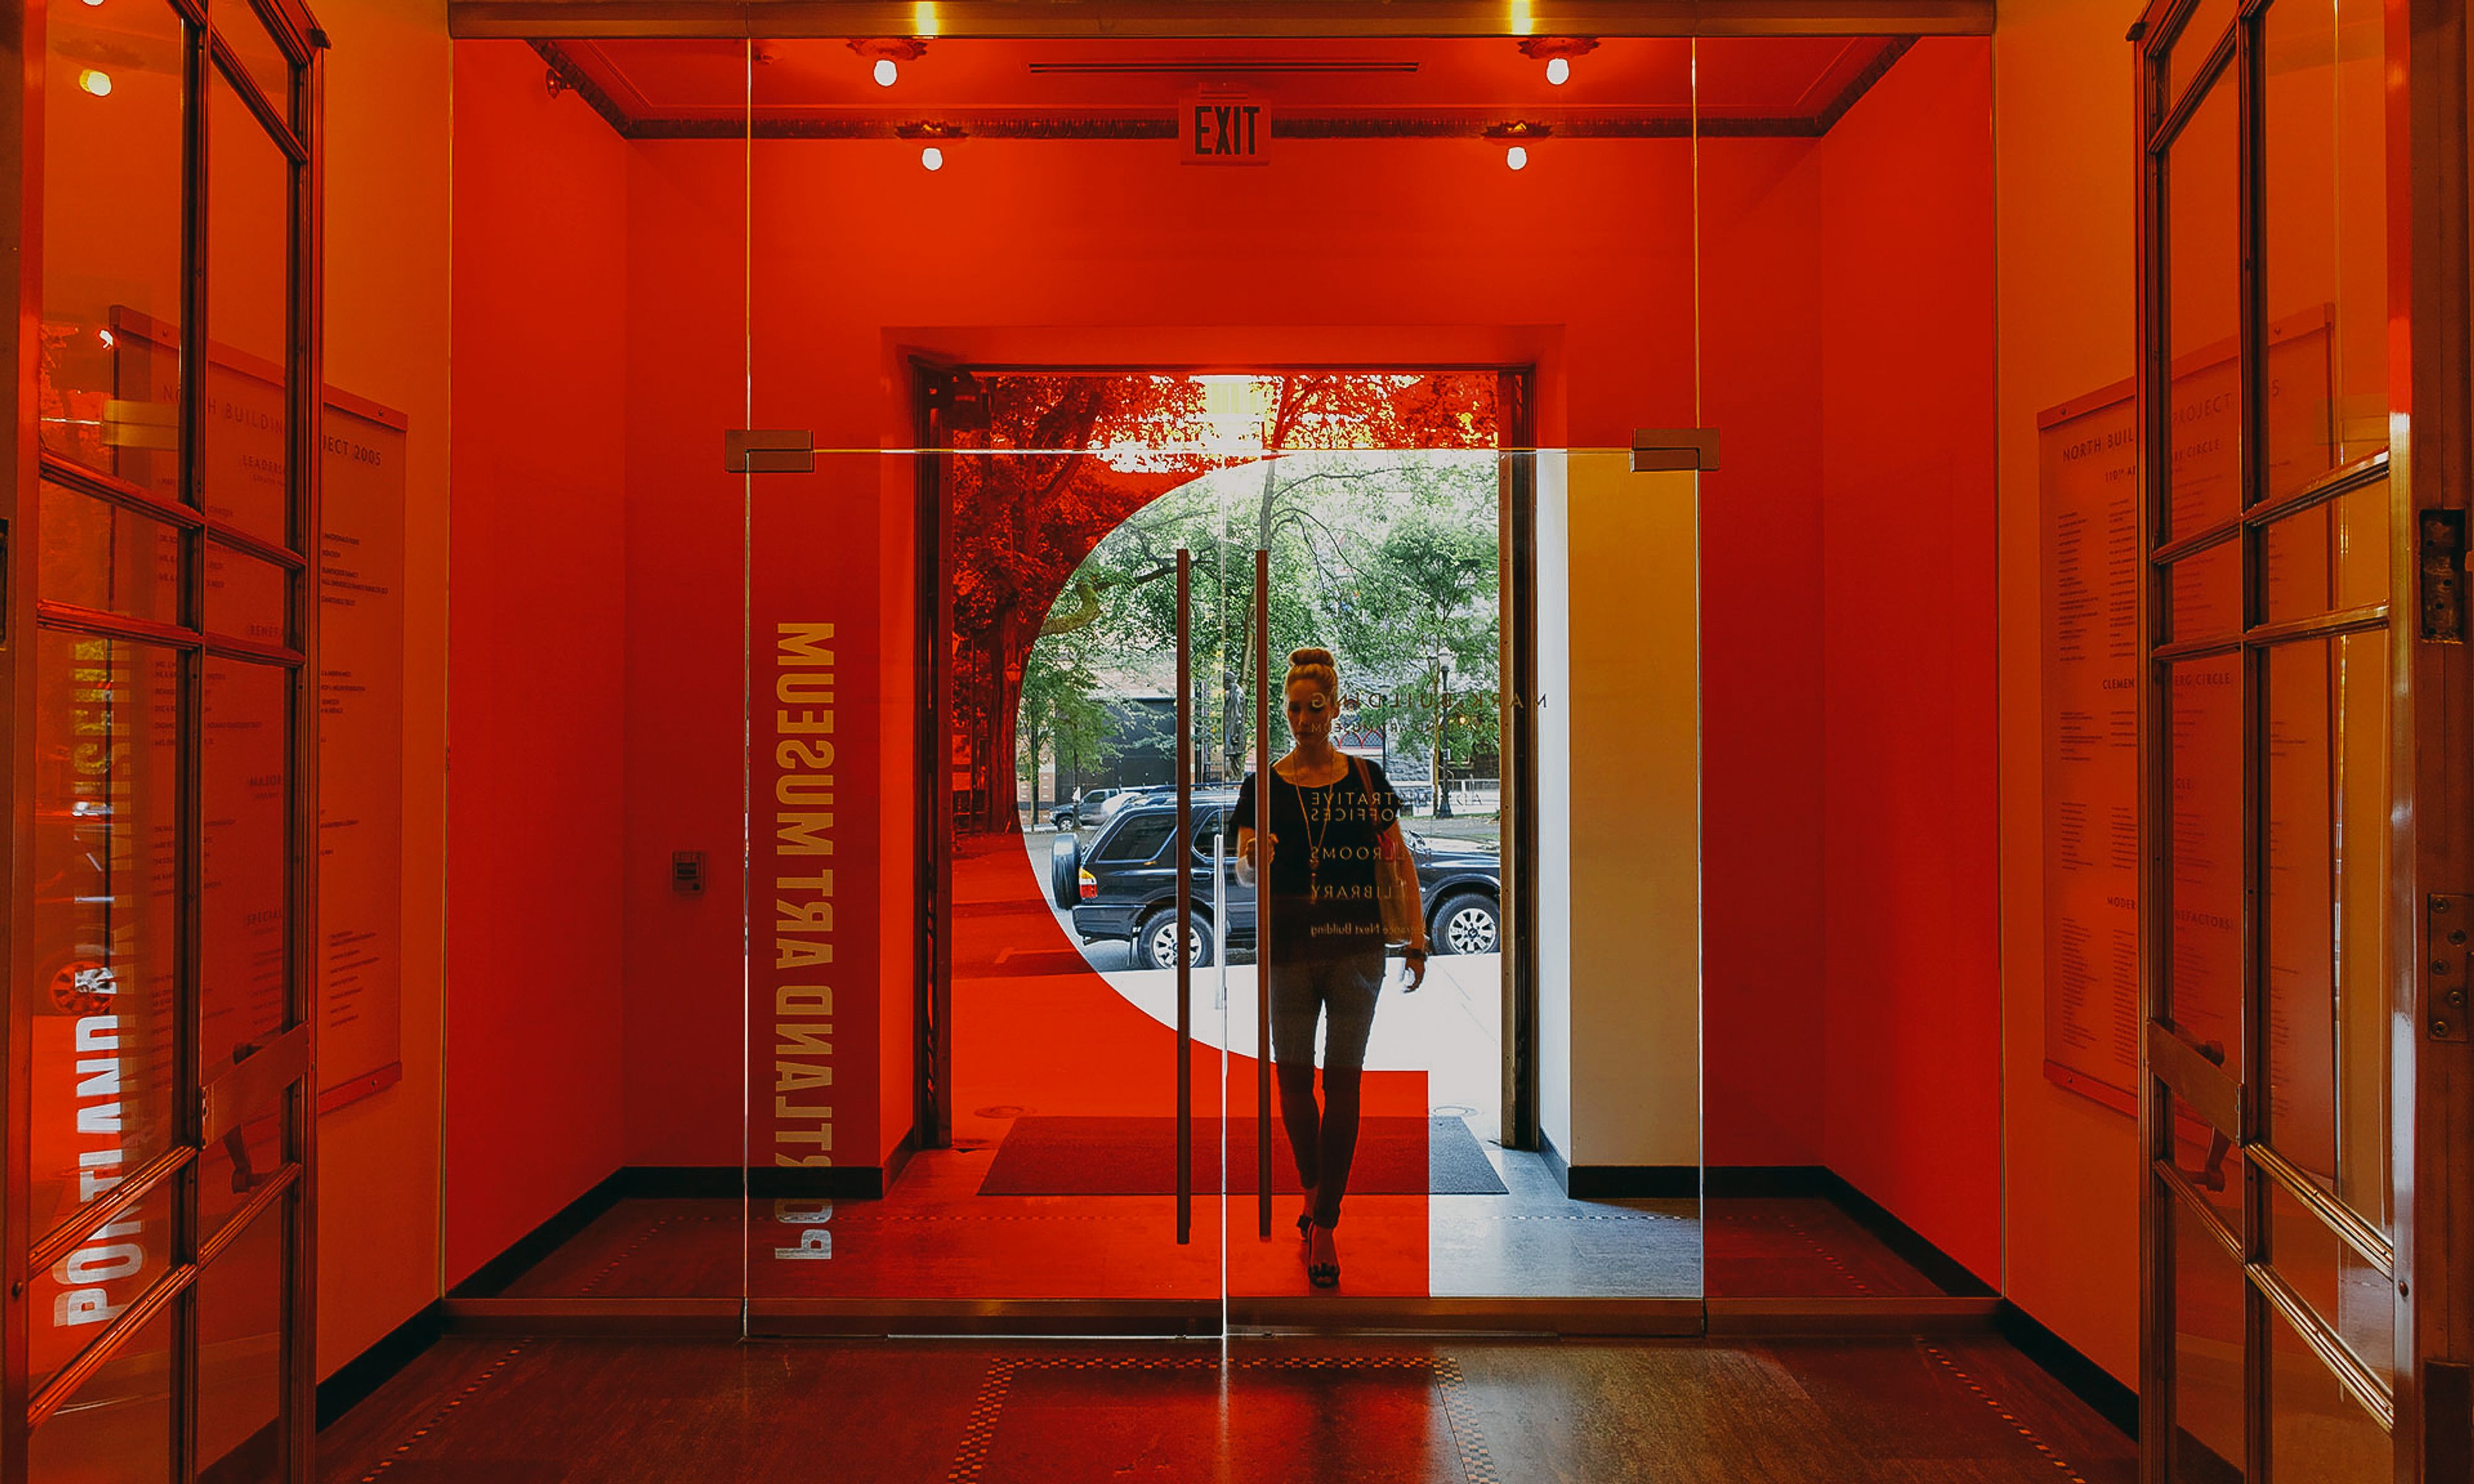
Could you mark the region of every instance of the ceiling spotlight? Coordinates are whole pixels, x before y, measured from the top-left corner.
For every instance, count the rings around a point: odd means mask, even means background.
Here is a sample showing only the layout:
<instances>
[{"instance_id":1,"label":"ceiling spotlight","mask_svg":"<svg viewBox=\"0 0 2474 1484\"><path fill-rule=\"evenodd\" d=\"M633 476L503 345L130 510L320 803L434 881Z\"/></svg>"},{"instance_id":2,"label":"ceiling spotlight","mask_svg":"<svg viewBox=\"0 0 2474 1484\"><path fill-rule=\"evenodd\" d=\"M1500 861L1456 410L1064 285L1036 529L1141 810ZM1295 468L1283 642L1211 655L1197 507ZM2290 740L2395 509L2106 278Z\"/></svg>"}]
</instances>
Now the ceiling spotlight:
<instances>
[{"instance_id":1,"label":"ceiling spotlight","mask_svg":"<svg viewBox=\"0 0 2474 1484\"><path fill-rule=\"evenodd\" d=\"M1571 74L1571 60L1595 50L1599 43L1595 37L1578 36L1526 36L1517 43L1523 56L1545 61L1545 75L1549 84L1562 85L1567 82Z\"/></svg>"},{"instance_id":2,"label":"ceiling spotlight","mask_svg":"<svg viewBox=\"0 0 2474 1484\"><path fill-rule=\"evenodd\" d=\"M926 42L920 38L905 36L852 37L847 44L858 55L871 63L871 76L878 85L887 87L893 86L898 78L900 63L913 61L924 54Z\"/></svg>"},{"instance_id":3,"label":"ceiling spotlight","mask_svg":"<svg viewBox=\"0 0 2474 1484\"><path fill-rule=\"evenodd\" d=\"M81 89L96 97L106 97L111 92L113 84L109 75L98 69L88 68L79 71L77 82Z\"/></svg>"},{"instance_id":4,"label":"ceiling spotlight","mask_svg":"<svg viewBox=\"0 0 2474 1484\"><path fill-rule=\"evenodd\" d=\"M106 348L113 348L116 344L116 339L112 331L109 327L98 329L97 336L99 343Z\"/></svg>"},{"instance_id":5,"label":"ceiling spotlight","mask_svg":"<svg viewBox=\"0 0 2474 1484\"><path fill-rule=\"evenodd\" d=\"M1528 162L1528 153L1524 145L1515 144L1507 148L1506 160L1508 168L1516 172L1525 169Z\"/></svg>"},{"instance_id":6,"label":"ceiling spotlight","mask_svg":"<svg viewBox=\"0 0 2474 1484\"><path fill-rule=\"evenodd\" d=\"M933 144L923 147L920 157L923 168L932 173L941 170L945 162L944 154L940 148Z\"/></svg>"}]
</instances>

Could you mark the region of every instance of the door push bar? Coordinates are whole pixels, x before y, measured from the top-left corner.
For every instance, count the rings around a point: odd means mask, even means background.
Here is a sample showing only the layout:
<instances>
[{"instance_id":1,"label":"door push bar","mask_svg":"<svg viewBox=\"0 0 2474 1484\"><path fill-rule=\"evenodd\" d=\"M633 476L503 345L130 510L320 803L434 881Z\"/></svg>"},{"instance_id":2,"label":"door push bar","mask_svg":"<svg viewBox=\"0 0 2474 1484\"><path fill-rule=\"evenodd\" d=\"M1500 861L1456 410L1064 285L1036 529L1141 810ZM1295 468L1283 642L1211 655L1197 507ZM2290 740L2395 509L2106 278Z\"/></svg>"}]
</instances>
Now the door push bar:
<instances>
[{"instance_id":1,"label":"door push bar","mask_svg":"<svg viewBox=\"0 0 2474 1484\"><path fill-rule=\"evenodd\" d=\"M1257 844L1254 888L1256 893L1255 944L1257 1029L1256 1050L1257 1081L1258 1218L1260 1238L1270 1240L1273 1221L1271 1114L1272 1060L1270 977L1273 930L1268 850L1271 840L1272 756L1270 749L1268 604L1269 550L1255 550L1253 634L1255 689L1254 831Z\"/></svg>"},{"instance_id":2,"label":"door push bar","mask_svg":"<svg viewBox=\"0 0 2474 1484\"><path fill-rule=\"evenodd\" d=\"M1192 957L1189 947L1192 938L1191 828L1192 821L1193 729L1190 624L1191 551L1180 547L1176 556L1176 807L1170 858L1178 864L1176 872L1176 1237L1179 1245L1190 1244L1192 1220Z\"/></svg>"}]
</instances>

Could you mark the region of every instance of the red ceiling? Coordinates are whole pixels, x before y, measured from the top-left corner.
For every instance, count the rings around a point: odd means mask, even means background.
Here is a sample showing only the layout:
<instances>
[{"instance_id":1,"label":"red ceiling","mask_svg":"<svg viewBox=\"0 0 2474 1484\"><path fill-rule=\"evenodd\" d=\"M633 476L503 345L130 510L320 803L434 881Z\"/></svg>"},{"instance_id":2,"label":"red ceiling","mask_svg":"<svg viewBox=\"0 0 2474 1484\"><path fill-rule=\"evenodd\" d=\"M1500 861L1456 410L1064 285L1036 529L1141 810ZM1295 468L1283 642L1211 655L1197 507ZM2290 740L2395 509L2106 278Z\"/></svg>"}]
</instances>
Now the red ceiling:
<instances>
[{"instance_id":1,"label":"red ceiling","mask_svg":"<svg viewBox=\"0 0 2474 1484\"><path fill-rule=\"evenodd\" d=\"M1523 54L1512 39L1160 41L932 40L890 88L870 80L870 61L838 38L756 41L752 65L747 43L730 40L647 39L562 42L564 52L632 120L717 121L740 117L751 101L762 117L813 119L898 112L910 117L980 110L1136 116L1166 115L1182 92L1205 82L1244 85L1285 113L1415 114L1424 110L1685 115L1693 103L1694 43L1680 39L1615 38L1576 60L1566 85L1548 84L1542 62ZM1705 119L1807 118L1822 114L1891 44L1884 37L1735 37L1698 42L1699 111Z\"/></svg>"}]
</instances>

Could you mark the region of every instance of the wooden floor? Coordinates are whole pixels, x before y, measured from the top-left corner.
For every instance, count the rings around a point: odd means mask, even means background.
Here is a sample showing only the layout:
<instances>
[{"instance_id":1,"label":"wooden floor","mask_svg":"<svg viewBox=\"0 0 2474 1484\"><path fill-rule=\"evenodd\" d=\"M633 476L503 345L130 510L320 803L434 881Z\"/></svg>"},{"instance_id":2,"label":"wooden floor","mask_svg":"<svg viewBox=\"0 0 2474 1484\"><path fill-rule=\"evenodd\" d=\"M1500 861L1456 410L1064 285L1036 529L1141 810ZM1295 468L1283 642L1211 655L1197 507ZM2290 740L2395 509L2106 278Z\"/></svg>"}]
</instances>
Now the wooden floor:
<instances>
[{"instance_id":1,"label":"wooden floor","mask_svg":"<svg viewBox=\"0 0 2474 1484\"><path fill-rule=\"evenodd\" d=\"M1204 1343L923 1342L760 1343L454 1338L436 1346L322 1435L320 1477L343 1484L524 1484L551 1480L816 1480L1025 1484L1094 1480L1488 1484L1492 1481L1812 1481L1816 1484L1951 1484L1973 1480L2129 1484L2132 1444L2035 1367L1996 1338L1825 1341L1638 1343L1256 1340Z\"/></svg>"}]
</instances>

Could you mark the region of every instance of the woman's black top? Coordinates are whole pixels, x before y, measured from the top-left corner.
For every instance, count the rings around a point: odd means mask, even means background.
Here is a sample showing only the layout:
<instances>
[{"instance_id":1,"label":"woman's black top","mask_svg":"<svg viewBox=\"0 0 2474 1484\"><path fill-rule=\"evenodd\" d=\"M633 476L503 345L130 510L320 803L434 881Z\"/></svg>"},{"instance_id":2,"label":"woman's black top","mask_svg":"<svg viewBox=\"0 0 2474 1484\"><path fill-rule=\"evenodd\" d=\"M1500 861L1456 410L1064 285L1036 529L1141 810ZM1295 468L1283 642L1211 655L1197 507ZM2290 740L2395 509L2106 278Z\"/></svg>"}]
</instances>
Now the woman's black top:
<instances>
[{"instance_id":1,"label":"woman's black top","mask_svg":"<svg viewBox=\"0 0 2474 1484\"><path fill-rule=\"evenodd\" d=\"M1402 813L1401 802L1377 763L1356 759L1333 784L1302 787L1273 772L1271 798L1271 829L1275 839L1269 878L1273 916L1270 956L1284 960L1379 950L1384 941L1376 890L1378 839ZM1253 826L1255 776L1249 773L1241 785L1232 820L1240 827Z\"/></svg>"}]
</instances>

